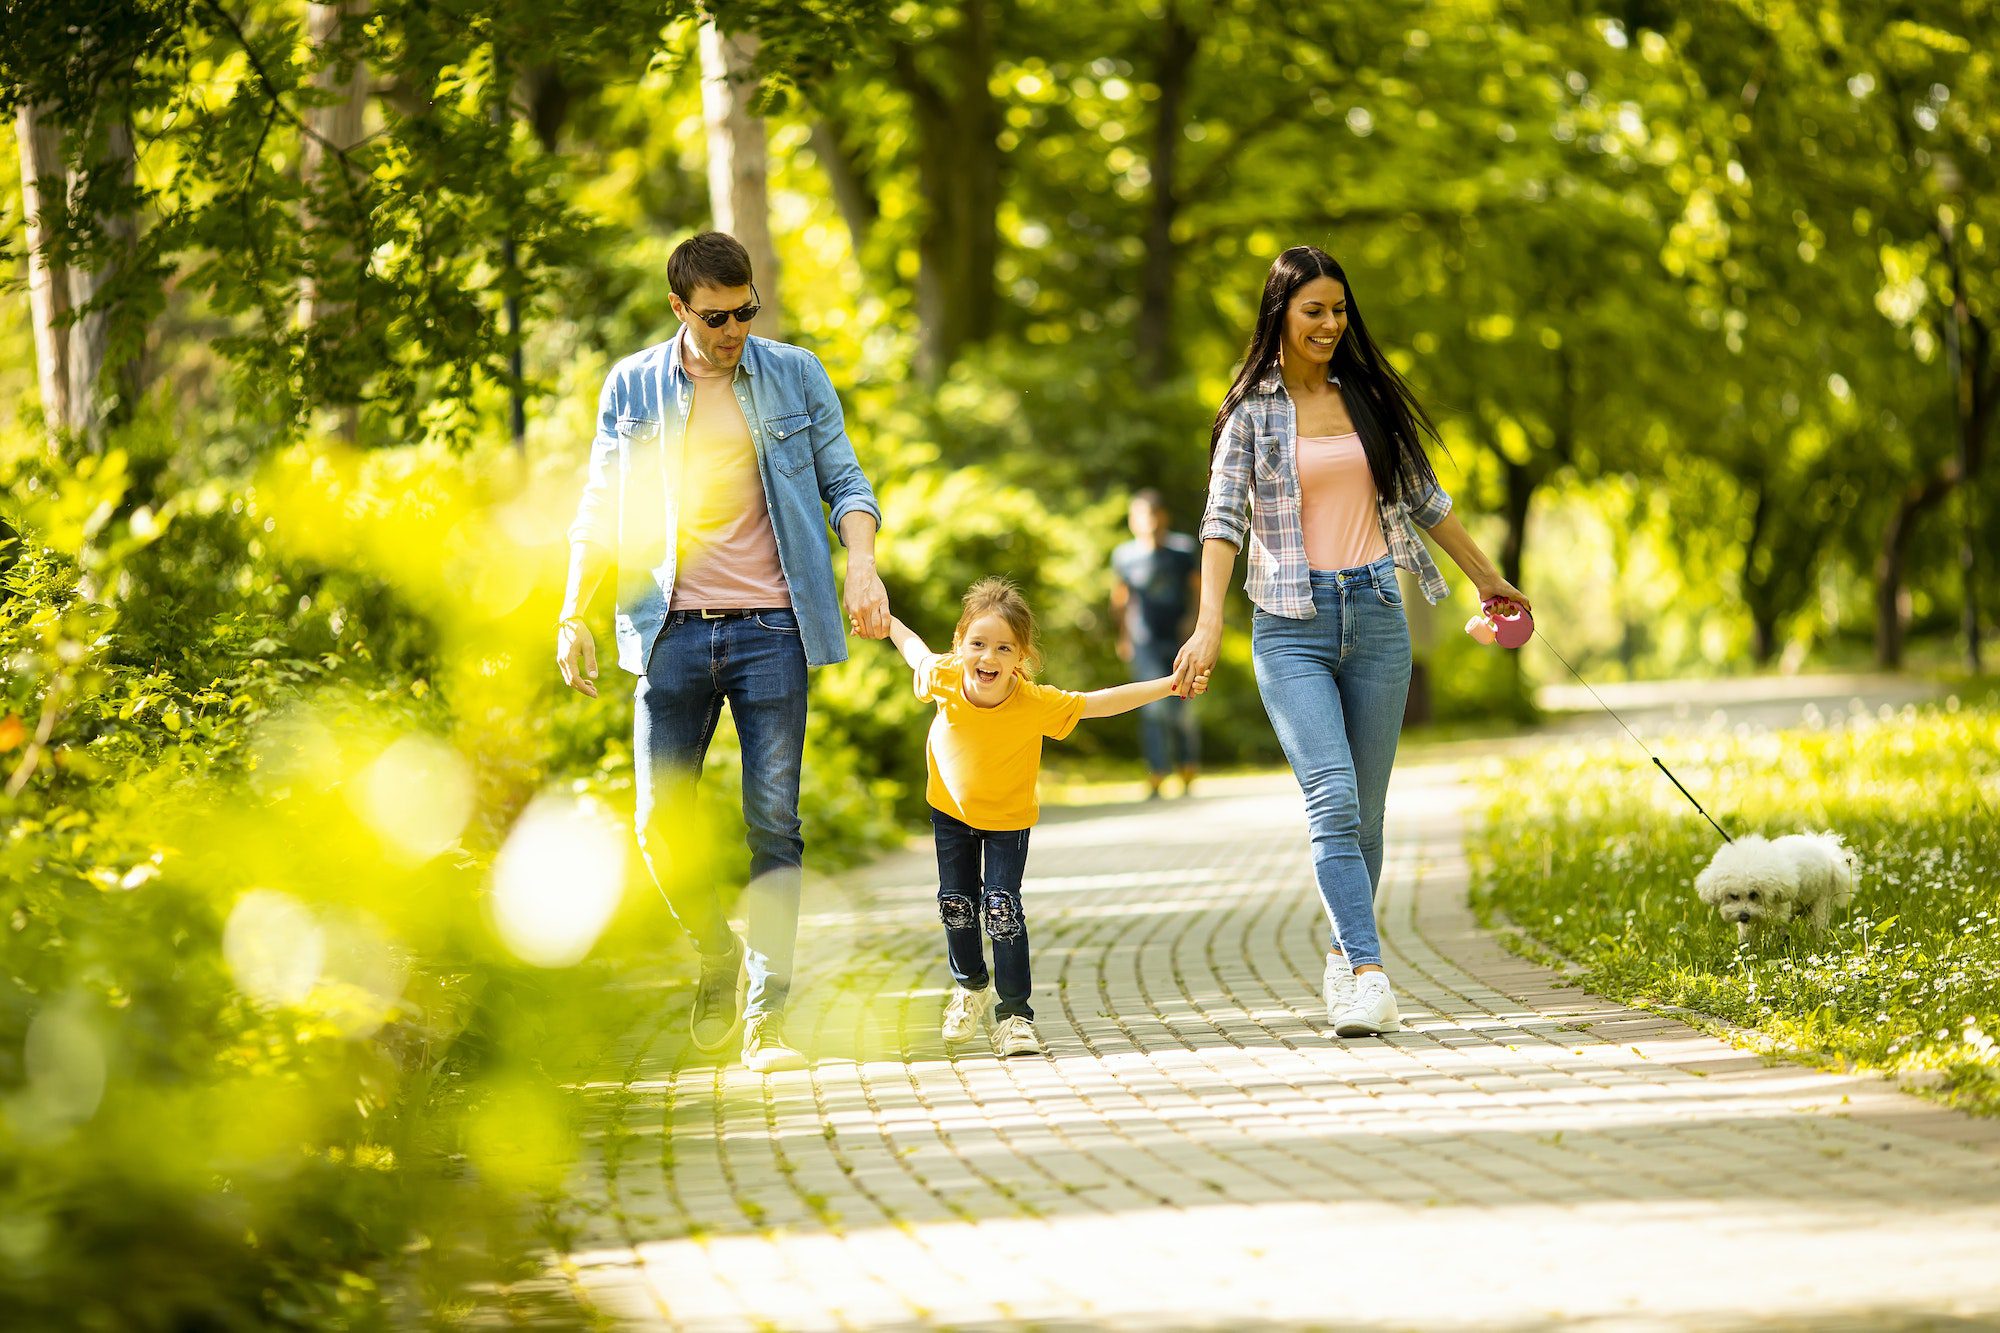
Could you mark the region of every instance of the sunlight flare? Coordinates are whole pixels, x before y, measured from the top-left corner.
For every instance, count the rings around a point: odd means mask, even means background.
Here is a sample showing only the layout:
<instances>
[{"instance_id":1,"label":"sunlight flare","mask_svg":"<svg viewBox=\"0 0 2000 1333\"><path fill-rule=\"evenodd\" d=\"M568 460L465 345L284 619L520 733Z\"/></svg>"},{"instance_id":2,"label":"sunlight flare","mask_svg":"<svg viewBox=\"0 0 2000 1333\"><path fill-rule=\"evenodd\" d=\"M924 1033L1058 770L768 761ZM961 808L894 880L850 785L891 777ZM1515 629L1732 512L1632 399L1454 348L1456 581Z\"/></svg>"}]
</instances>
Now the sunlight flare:
<instances>
[{"instance_id":1,"label":"sunlight flare","mask_svg":"<svg viewBox=\"0 0 2000 1333\"><path fill-rule=\"evenodd\" d=\"M516 824L497 860L489 905L494 926L509 950L526 962L545 967L571 966L587 955L618 905L624 881L626 833L607 811L595 804L550 794L533 803Z\"/></svg>"}]
</instances>

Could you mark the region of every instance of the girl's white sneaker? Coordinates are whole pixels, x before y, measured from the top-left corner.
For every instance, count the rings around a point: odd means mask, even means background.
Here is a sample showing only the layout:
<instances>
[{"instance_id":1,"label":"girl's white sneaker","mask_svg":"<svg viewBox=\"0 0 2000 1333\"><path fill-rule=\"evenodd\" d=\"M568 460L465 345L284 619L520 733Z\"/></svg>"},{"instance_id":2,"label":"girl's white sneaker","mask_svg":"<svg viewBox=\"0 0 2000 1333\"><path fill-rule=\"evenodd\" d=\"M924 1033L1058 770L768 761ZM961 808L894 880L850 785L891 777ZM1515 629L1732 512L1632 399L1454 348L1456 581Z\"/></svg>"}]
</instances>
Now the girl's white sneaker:
<instances>
[{"instance_id":1,"label":"girl's white sneaker","mask_svg":"<svg viewBox=\"0 0 2000 1333\"><path fill-rule=\"evenodd\" d=\"M1372 971L1355 977L1352 1001L1333 1019L1334 1034L1341 1037L1372 1036L1401 1029L1400 1017L1391 986L1385 972Z\"/></svg>"},{"instance_id":2,"label":"girl's white sneaker","mask_svg":"<svg viewBox=\"0 0 2000 1333\"><path fill-rule=\"evenodd\" d=\"M1039 1054L1044 1050L1032 1022L1016 1014L1000 1020L994 1027L992 1040L995 1053L1002 1057Z\"/></svg>"},{"instance_id":3,"label":"girl's white sneaker","mask_svg":"<svg viewBox=\"0 0 2000 1333\"><path fill-rule=\"evenodd\" d=\"M1328 1022L1333 1023L1352 1003L1356 993L1356 980L1355 975L1344 954L1328 953L1323 974L1323 996Z\"/></svg>"},{"instance_id":4,"label":"girl's white sneaker","mask_svg":"<svg viewBox=\"0 0 2000 1333\"><path fill-rule=\"evenodd\" d=\"M954 983L953 992L944 1009L941 1024L942 1038L948 1044L964 1043L978 1036L991 1002L991 988L974 991Z\"/></svg>"}]
</instances>

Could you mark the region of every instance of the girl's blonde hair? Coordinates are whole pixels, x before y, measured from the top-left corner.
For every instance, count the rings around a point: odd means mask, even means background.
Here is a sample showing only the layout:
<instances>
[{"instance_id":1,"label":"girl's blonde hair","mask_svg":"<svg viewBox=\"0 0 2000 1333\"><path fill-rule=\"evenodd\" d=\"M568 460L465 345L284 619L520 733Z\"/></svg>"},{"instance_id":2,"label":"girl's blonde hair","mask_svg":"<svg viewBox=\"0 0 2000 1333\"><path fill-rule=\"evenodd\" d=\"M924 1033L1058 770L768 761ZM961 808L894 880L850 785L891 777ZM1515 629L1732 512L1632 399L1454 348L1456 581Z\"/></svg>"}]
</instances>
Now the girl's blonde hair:
<instances>
[{"instance_id":1,"label":"girl's blonde hair","mask_svg":"<svg viewBox=\"0 0 2000 1333\"><path fill-rule=\"evenodd\" d=\"M1026 678L1033 679L1042 664L1033 613L1016 585L1004 577L989 576L974 583L963 596L963 610L953 634L953 646L956 651L973 619L988 614L997 614L1005 620L1021 648L1022 660L1018 670Z\"/></svg>"}]
</instances>

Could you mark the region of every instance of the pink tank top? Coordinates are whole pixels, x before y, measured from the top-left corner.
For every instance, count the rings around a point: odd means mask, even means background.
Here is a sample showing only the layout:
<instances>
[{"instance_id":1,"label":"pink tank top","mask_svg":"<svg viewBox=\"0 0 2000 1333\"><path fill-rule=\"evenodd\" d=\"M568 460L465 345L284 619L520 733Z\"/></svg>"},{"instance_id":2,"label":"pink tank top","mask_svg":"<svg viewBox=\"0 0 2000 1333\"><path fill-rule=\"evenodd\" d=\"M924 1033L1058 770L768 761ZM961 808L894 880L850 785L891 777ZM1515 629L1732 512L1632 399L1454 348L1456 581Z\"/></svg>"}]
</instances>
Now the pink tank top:
<instances>
[{"instance_id":1,"label":"pink tank top","mask_svg":"<svg viewBox=\"0 0 2000 1333\"><path fill-rule=\"evenodd\" d=\"M680 480L679 561L670 604L671 610L775 608L792 606L750 431L732 390L734 371L703 373L682 342L683 365L693 383L693 398L686 427Z\"/></svg>"},{"instance_id":2,"label":"pink tank top","mask_svg":"<svg viewBox=\"0 0 2000 1333\"><path fill-rule=\"evenodd\" d=\"M1335 436L1298 436L1296 442L1305 547L1310 569L1339 570L1371 564L1389 553L1381 525L1377 492L1359 434L1349 433Z\"/></svg>"}]
</instances>

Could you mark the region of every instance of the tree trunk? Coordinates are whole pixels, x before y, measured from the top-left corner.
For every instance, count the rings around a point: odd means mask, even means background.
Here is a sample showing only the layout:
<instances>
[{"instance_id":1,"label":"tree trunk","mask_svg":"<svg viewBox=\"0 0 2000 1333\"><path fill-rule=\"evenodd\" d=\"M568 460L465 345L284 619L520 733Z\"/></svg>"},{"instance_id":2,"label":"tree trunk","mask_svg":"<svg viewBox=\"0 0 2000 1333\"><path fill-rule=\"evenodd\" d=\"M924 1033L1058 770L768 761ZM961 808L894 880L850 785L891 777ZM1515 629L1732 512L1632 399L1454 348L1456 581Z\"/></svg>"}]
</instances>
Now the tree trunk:
<instances>
[{"instance_id":1,"label":"tree trunk","mask_svg":"<svg viewBox=\"0 0 2000 1333\"><path fill-rule=\"evenodd\" d=\"M522 74L520 84L528 122L545 152L553 154L557 151L561 129L566 122L576 91L565 78L561 67L551 62L530 67Z\"/></svg>"},{"instance_id":2,"label":"tree trunk","mask_svg":"<svg viewBox=\"0 0 2000 1333\"><path fill-rule=\"evenodd\" d=\"M1750 534L1745 544L1742 582L1744 599L1753 619L1753 658L1759 669L1768 666L1776 651L1776 626L1779 614L1769 575L1759 572L1759 557L1764 536L1770 526L1771 488L1760 479L1756 481Z\"/></svg>"},{"instance_id":3,"label":"tree trunk","mask_svg":"<svg viewBox=\"0 0 2000 1333\"><path fill-rule=\"evenodd\" d=\"M1969 419L1961 415L1954 456L1927 477L1907 488L1885 529L1877 561L1875 657L1883 669L1896 669L1902 665L1904 628L1900 606L1909 543L1918 520L1926 511L1939 505L1982 466L1985 441L1995 414L1992 398L1983 391L1975 393ZM1979 363L1983 365L1987 357L1984 330L1980 329Z\"/></svg>"},{"instance_id":4,"label":"tree trunk","mask_svg":"<svg viewBox=\"0 0 2000 1333\"><path fill-rule=\"evenodd\" d=\"M1160 93L1157 101L1151 164L1152 192L1145 230L1145 263L1140 278L1140 306L1136 340L1141 384L1154 389L1172 380L1179 372L1178 348L1172 334L1178 253L1173 231L1181 205L1178 175L1180 145L1184 142L1185 109L1190 73L1199 52L1199 36L1186 24L1176 4L1168 4L1156 77Z\"/></svg>"},{"instance_id":5,"label":"tree trunk","mask_svg":"<svg viewBox=\"0 0 2000 1333\"><path fill-rule=\"evenodd\" d=\"M60 210L67 184L62 152L62 131L42 108L23 103L17 114L17 138L20 146L23 205L26 227L29 295L44 421L52 444L68 428L72 416L69 365L69 276L66 268L51 258L51 236L60 225Z\"/></svg>"},{"instance_id":6,"label":"tree trunk","mask_svg":"<svg viewBox=\"0 0 2000 1333\"><path fill-rule=\"evenodd\" d=\"M1533 495L1541 480L1532 462L1517 464L1495 451L1501 461L1504 484L1502 516L1505 525L1499 555L1499 568L1504 579L1520 588L1525 547L1525 530Z\"/></svg>"},{"instance_id":7,"label":"tree trunk","mask_svg":"<svg viewBox=\"0 0 2000 1333\"><path fill-rule=\"evenodd\" d=\"M362 138L368 88L368 70L358 59L344 67L337 57L329 59L329 49L339 43L349 21L356 21L366 12L365 0L338 0L334 3L308 4L308 34L319 58L326 61L313 77L312 87L326 99L308 108L305 117L307 130L302 149L301 177L309 189L323 188L345 169L335 153L351 150ZM322 298L317 275L309 273L303 283L299 309L300 324L308 329L335 313ZM308 230L316 225L317 216L309 210L305 221Z\"/></svg>"},{"instance_id":8,"label":"tree trunk","mask_svg":"<svg viewBox=\"0 0 2000 1333\"><path fill-rule=\"evenodd\" d=\"M949 92L922 73L908 47L896 50L896 71L915 102L919 181L927 205L918 241L919 267L915 300L920 324L919 371L929 382L941 379L966 349L994 332L999 308L994 272L999 250L998 216L1003 166L997 139L1003 124L1000 107L989 88L997 51L989 0L966 0L958 9L958 25L938 41L951 75Z\"/></svg>"},{"instance_id":9,"label":"tree trunk","mask_svg":"<svg viewBox=\"0 0 2000 1333\"><path fill-rule=\"evenodd\" d=\"M1990 340L1985 322L1971 317L1954 225L1941 220L1939 234L1952 281L1953 297L1944 330L1947 367L1952 383L1953 422L1956 429L1957 463L1965 483L1960 501L1964 508L1959 550L1962 600L1962 625L1968 670L1977 676L1982 668L1977 560L1977 493L1973 482L1983 461L1986 420L1991 405L1981 391L1990 354Z\"/></svg>"},{"instance_id":10,"label":"tree trunk","mask_svg":"<svg viewBox=\"0 0 2000 1333\"><path fill-rule=\"evenodd\" d=\"M308 4L308 35L322 64L313 79L313 86L325 99L307 109L300 176L308 191L321 195L345 190L349 183L342 178L349 169L340 157L362 140L369 85L368 70L359 58L344 63L336 51L346 32L366 14L367 0L337 0L333 3ZM328 296L320 267L309 267L301 285L297 319L306 336L308 356L316 360L327 356L327 344L342 335L348 303ZM359 439L358 388L341 381L330 384L341 438L352 444ZM348 247L318 255L318 266L353 265L356 257ZM303 220L309 233L320 225L319 211L309 205Z\"/></svg>"},{"instance_id":11,"label":"tree trunk","mask_svg":"<svg viewBox=\"0 0 2000 1333\"><path fill-rule=\"evenodd\" d=\"M828 120L819 120L811 129L810 145L827 178L834 200L850 233L851 247L859 264L866 267L863 255L879 215L879 206L837 125Z\"/></svg>"},{"instance_id":12,"label":"tree trunk","mask_svg":"<svg viewBox=\"0 0 2000 1333\"><path fill-rule=\"evenodd\" d=\"M1752 606L1753 628L1753 655L1756 666L1760 669L1767 668L1777 654L1776 624L1776 614L1768 607Z\"/></svg>"},{"instance_id":13,"label":"tree trunk","mask_svg":"<svg viewBox=\"0 0 2000 1333\"><path fill-rule=\"evenodd\" d=\"M1878 667L1891 670L1901 668L1903 652L1903 631L1900 602L1908 534L1916 512L1909 499L1900 502L1885 531L1876 566L1876 604L1875 657Z\"/></svg>"},{"instance_id":14,"label":"tree trunk","mask_svg":"<svg viewBox=\"0 0 2000 1333\"><path fill-rule=\"evenodd\" d=\"M1902 664L1904 640L1901 600L1909 543L1920 515L1941 503L1960 482L1957 459L1909 489L1899 501L1885 530L1876 568L1877 587L1876 662L1882 669L1898 669Z\"/></svg>"},{"instance_id":15,"label":"tree trunk","mask_svg":"<svg viewBox=\"0 0 2000 1333\"><path fill-rule=\"evenodd\" d=\"M70 188L73 200L94 193L111 196L114 206L97 213L91 222L98 240L92 266L69 266L69 303L75 319L68 332L71 430L97 448L106 427L129 416L135 407L140 385L141 351L139 330L124 327L115 284L127 275L137 243L137 222L127 198L136 180L136 152L131 129L119 113L108 112L103 126L91 126L84 136L84 155Z\"/></svg>"},{"instance_id":16,"label":"tree trunk","mask_svg":"<svg viewBox=\"0 0 2000 1333\"><path fill-rule=\"evenodd\" d=\"M770 230L765 126L752 108L758 85L752 68L758 45L752 34L723 34L712 22L702 27L700 37L704 118L707 132L708 170L713 226L735 237L749 253L762 308L757 331L766 337L783 337L787 327L780 298L780 275Z\"/></svg>"}]
</instances>

